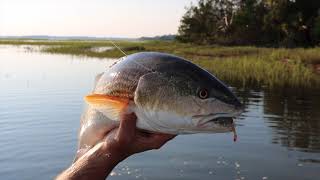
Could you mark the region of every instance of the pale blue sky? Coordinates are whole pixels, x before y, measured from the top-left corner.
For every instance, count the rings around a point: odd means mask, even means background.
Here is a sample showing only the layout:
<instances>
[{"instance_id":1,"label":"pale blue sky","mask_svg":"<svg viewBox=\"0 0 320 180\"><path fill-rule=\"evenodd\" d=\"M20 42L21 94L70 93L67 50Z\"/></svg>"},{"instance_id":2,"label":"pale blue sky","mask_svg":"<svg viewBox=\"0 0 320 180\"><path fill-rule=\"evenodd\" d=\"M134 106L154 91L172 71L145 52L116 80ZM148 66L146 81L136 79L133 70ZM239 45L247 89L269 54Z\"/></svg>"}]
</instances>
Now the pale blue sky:
<instances>
[{"instance_id":1,"label":"pale blue sky","mask_svg":"<svg viewBox=\"0 0 320 180\"><path fill-rule=\"evenodd\" d=\"M151 36L167 34L176 34L180 20L185 11L185 7L190 5L191 2L196 2L196 0L161 0L157 1L153 0L0 0L0 36L15 35L52 35L67 36L71 35L75 36L82 35L90 36L127 37Z\"/></svg>"}]
</instances>

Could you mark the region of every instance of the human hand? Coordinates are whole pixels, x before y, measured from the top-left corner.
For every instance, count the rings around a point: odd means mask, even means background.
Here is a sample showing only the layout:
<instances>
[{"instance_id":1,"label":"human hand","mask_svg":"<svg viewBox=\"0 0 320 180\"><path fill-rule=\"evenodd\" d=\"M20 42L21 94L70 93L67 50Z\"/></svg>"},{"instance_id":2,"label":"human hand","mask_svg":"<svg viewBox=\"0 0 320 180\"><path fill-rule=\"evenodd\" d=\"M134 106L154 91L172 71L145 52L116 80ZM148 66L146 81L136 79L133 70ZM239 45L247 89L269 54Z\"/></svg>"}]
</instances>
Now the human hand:
<instances>
[{"instance_id":1,"label":"human hand","mask_svg":"<svg viewBox=\"0 0 320 180\"><path fill-rule=\"evenodd\" d=\"M137 118L134 113L128 114L122 113L120 117L121 120L119 128L115 129L108 133L105 138L103 146L102 151L108 152L117 156L121 158L125 158L133 154L150 150L154 149L158 149L164 145L168 141L175 137L175 135L164 134L156 133L150 133L142 132L136 129L136 122Z\"/></svg>"},{"instance_id":2,"label":"human hand","mask_svg":"<svg viewBox=\"0 0 320 180\"><path fill-rule=\"evenodd\" d=\"M97 144L92 148L86 152L69 168L56 178L59 179L105 179L115 166L120 162L131 155L137 153L147 151L147 150L158 149L164 145L168 141L175 137L175 135L162 134L144 133L136 129L136 122L137 118L134 113L128 114L122 113L120 117L120 123L119 127L112 130L106 133L105 139Z\"/></svg>"}]
</instances>

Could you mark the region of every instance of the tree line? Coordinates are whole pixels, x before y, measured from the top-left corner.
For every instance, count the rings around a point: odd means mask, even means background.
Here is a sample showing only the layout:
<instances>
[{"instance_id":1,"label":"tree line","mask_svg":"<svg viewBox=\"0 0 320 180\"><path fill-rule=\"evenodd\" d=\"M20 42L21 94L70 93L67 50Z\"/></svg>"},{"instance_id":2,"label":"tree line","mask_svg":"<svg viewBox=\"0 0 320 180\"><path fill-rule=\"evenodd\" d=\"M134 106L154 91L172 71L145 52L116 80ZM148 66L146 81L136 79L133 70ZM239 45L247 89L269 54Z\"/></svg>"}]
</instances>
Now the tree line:
<instances>
[{"instance_id":1,"label":"tree line","mask_svg":"<svg viewBox=\"0 0 320 180\"><path fill-rule=\"evenodd\" d=\"M274 46L294 47L299 46L312 46L320 44L320 0L199 0L197 4L189 6L181 21L178 32L177 40L183 42L189 42L201 44L243 45Z\"/></svg>"}]
</instances>

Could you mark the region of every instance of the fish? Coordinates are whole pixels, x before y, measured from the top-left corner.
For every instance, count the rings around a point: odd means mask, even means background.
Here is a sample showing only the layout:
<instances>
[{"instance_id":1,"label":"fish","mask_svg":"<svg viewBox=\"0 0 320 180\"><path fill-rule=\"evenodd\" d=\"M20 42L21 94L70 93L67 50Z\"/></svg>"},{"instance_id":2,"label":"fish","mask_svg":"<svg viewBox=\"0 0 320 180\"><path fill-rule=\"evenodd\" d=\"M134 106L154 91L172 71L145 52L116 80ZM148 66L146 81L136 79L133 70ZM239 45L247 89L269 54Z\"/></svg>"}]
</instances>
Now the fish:
<instances>
[{"instance_id":1,"label":"fish","mask_svg":"<svg viewBox=\"0 0 320 180\"><path fill-rule=\"evenodd\" d=\"M191 62L183 58L170 54L155 52L141 52L123 57L116 63L97 76L93 90L84 99L87 104L87 107L82 117L79 134L79 149L91 147L103 138L107 131L119 125L119 115L124 110L136 113L137 118L137 128L148 132L172 134L214 133L235 132L234 122L234 118L240 115L243 111L243 105L231 90L220 80L212 74Z\"/></svg>"}]
</instances>

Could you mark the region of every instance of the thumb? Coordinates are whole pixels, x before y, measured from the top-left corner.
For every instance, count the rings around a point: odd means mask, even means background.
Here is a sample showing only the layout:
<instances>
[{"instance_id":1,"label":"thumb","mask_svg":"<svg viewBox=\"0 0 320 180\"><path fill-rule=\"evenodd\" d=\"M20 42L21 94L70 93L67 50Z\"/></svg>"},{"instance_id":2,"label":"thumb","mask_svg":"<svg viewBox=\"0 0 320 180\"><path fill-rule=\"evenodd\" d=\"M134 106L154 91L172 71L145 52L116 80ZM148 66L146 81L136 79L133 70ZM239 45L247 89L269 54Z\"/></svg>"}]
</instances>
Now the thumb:
<instances>
[{"instance_id":1,"label":"thumb","mask_svg":"<svg viewBox=\"0 0 320 180\"><path fill-rule=\"evenodd\" d=\"M120 116L120 124L117 136L119 141L131 141L131 139L135 137L136 127L136 122L137 118L135 114L133 113L127 114L125 113L121 113Z\"/></svg>"}]
</instances>

